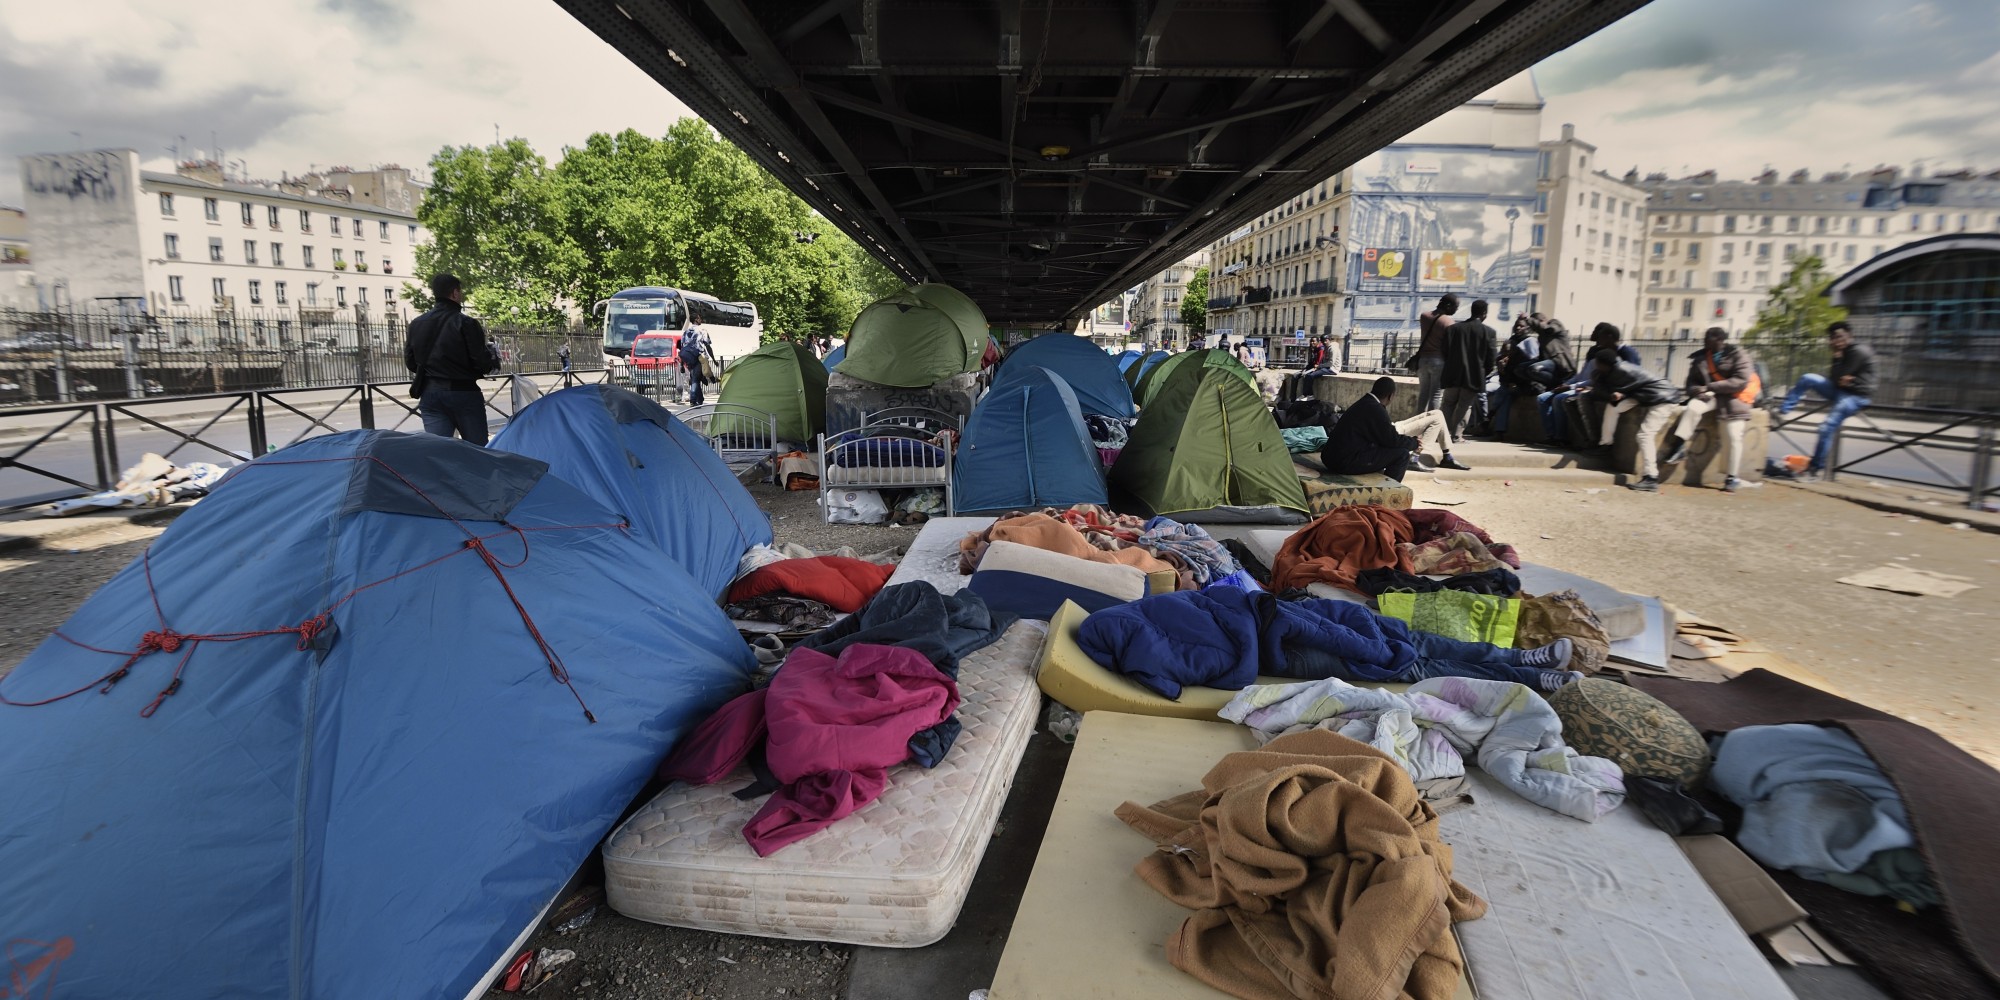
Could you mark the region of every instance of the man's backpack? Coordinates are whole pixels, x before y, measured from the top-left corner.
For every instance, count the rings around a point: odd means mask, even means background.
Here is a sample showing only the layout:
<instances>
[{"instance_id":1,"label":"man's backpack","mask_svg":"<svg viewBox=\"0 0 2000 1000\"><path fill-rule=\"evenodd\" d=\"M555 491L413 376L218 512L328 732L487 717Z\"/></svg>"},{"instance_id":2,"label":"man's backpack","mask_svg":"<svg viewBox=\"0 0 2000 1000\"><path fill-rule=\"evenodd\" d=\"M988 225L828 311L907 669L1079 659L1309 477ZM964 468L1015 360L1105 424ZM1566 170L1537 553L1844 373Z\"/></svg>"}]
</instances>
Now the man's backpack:
<instances>
[{"instance_id":1,"label":"man's backpack","mask_svg":"<svg viewBox=\"0 0 2000 1000\"><path fill-rule=\"evenodd\" d=\"M701 334L698 329L690 328L681 337L678 347L678 359L681 365L689 367L699 366L705 345Z\"/></svg>"}]
</instances>

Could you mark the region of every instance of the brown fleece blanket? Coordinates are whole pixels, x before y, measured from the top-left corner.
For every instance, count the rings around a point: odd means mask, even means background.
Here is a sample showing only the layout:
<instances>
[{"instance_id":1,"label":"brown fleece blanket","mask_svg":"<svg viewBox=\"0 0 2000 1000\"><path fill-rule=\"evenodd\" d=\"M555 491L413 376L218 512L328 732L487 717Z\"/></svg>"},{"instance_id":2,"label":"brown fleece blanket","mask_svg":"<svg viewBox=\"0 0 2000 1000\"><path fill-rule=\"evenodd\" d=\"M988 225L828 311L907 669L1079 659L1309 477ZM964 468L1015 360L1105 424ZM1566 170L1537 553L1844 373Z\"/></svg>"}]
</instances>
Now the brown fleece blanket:
<instances>
[{"instance_id":1,"label":"brown fleece blanket","mask_svg":"<svg viewBox=\"0 0 2000 1000\"><path fill-rule=\"evenodd\" d=\"M1996 861L1992 844L2000 829L2000 773L1922 726L1764 670L1755 670L1721 684L1634 677L1634 686L1668 704L1705 733L1721 733L1748 726L1806 723L1837 726L1852 734L1899 790L1908 814L1912 832L1942 897L1945 921L1988 992L2000 983L2000 861ZM1881 971L1948 964L1941 957L1897 956L1863 926L1845 926L1839 914L1813 911L1814 920L1857 958ZM1893 908L1888 902L1869 899L1865 908ZM1884 975L1891 984L1904 975Z\"/></svg>"},{"instance_id":2,"label":"brown fleece blanket","mask_svg":"<svg viewBox=\"0 0 2000 1000\"><path fill-rule=\"evenodd\" d=\"M1304 587L1316 582L1354 591L1356 577L1367 569L1392 568L1411 573L1408 553L1400 547L1413 541L1413 527L1405 513L1371 504L1337 507L1287 538L1273 561L1273 588L1278 591Z\"/></svg>"},{"instance_id":3,"label":"brown fleece blanket","mask_svg":"<svg viewBox=\"0 0 2000 1000\"><path fill-rule=\"evenodd\" d=\"M1437 817L1401 768L1382 752L1324 729L1278 737L1261 749L1228 754L1204 777L1202 788L1148 807L1126 802L1115 814L1160 845L1135 871L1147 884L1194 913L1165 942L1171 964L1230 995L1257 1000L1334 997L1344 1000L1447 1000L1457 991L1465 966L1450 924L1483 916L1487 903L1451 879L1452 849L1439 840Z\"/></svg>"},{"instance_id":4,"label":"brown fleece blanket","mask_svg":"<svg viewBox=\"0 0 2000 1000\"><path fill-rule=\"evenodd\" d=\"M989 542L1009 541L1092 561L1132 566L1148 573L1176 570L1175 566L1157 558L1145 549L1136 546L1111 550L1099 548L1074 527L1046 514L1034 513L999 519L987 531L973 533L961 541L960 573L974 572Z\"/></svg>"}]
</instances>

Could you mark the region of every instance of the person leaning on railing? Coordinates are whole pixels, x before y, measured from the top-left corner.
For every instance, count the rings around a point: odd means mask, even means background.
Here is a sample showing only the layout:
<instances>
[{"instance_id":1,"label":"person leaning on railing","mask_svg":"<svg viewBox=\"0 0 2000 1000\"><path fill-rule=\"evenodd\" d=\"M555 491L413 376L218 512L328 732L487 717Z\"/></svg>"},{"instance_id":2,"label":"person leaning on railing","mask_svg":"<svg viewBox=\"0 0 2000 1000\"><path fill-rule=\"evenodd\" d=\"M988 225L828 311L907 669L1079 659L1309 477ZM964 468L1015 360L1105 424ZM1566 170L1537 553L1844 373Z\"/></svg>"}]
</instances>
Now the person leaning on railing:
<instances>
[{"instance_id":1,"label":"person leaning on railing","mask_svg":"<svg viewBox=\"0 0 2000 1000\"><path fill-rule=\"evenodd\" d=\"M1780 417L1790 413L1806 393L1810 392L1827 400L1830 405L1820 425L1815 449L1804 475L1808 478L1816 478L1823 473L1839 428L1849 416L1870 405L1876 386L1875 356L1871 348L1855 342L1850 323L1838 320L1828 326L1827 333L1832 353L1830 375L1803 374L1776 411Z\"/></svg>"}]
</instances>

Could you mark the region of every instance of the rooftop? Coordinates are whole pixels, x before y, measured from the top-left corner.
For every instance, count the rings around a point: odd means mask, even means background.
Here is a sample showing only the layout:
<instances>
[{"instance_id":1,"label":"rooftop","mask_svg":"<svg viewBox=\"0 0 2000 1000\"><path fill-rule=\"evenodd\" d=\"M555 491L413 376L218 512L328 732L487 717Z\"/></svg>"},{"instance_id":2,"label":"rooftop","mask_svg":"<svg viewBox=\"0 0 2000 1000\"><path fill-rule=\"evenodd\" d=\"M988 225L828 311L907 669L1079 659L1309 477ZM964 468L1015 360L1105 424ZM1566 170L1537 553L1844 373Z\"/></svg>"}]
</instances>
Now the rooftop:
<instances>
[{"instance_id":1,"label":"rooftop","mask_svg":"<svg viewBox=\"0 0 2000 1000\"><path fill-rule=\"evenodd\" d=\"M313 205L350 211L358 211L416 222L417 218L413 213L380 207L362 202L346 201L290 191L278 186L227 180L217 182L184 174L153 171L142 171L142 182L150 184L169 184L251 196L266 199Z\"/></svg>"}]
</instances>

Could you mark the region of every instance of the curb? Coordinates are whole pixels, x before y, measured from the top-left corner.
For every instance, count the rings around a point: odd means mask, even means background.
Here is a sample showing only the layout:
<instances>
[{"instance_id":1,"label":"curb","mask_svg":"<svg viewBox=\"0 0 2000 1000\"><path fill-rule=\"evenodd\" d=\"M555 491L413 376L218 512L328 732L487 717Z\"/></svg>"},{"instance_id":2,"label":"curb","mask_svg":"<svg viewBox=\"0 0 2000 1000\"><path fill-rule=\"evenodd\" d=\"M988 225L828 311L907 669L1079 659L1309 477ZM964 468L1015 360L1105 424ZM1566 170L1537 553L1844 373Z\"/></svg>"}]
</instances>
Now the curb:
<instances>
[{"instance_id":1,"label":"curb","mask_svg":"<svg viewBox=\"0 0 2000 1000\"><path fill-rule=\"evenodd\" d=\"M35 534L13 534L5 531L7 522L0 522L0 554L61 548L59 544L63 540L89 534L107 527L110 519L129 524L151 524L171 521L190 508L192 501L158 508L140 508L123 511L109 511L99 515L78 515L66 522L66 528Z\"/></svg>"},{"instance_id":2,"label":"curb","mask_svg":"<svg viewBox=\"0 0 2000 1000\"><path fill-rule=\"evenodd\" d=\"M1782 484L1791 488L1889 513L1900 514L1948 525L1959 523L1967 524L1970 529L1990 534L2000 534L2000 521L1966 507L1947 507L1937 508L1907 502L1874 498L1837 488L1824 488L1818 484L1773 479L1765 481Z\"/></svg>"}]
</instances>

